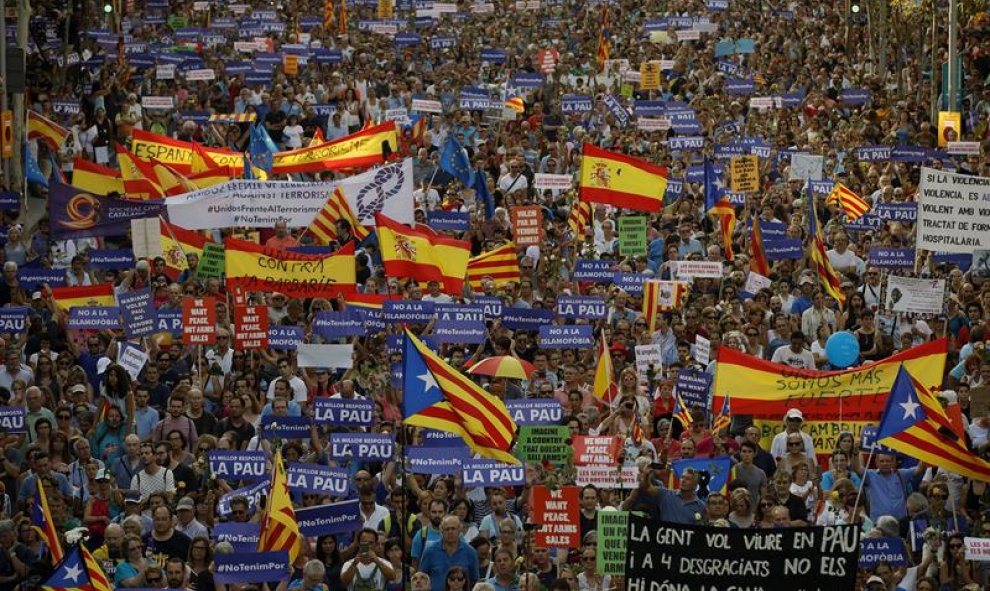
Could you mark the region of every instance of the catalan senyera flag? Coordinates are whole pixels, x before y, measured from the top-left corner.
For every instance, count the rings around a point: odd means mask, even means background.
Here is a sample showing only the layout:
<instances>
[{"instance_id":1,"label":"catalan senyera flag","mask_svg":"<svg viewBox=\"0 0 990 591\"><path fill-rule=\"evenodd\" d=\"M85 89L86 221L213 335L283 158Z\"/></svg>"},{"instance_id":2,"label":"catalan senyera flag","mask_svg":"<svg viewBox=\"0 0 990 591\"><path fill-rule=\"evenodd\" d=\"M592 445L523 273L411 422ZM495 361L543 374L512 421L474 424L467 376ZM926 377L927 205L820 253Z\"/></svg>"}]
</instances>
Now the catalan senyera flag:
<instances>
[{"instance_id":1,"label":"catalan senyera flag","mask_svg":"<svg viewBox=\"0 0 990 591\"><path fill-rule=\"evenodd\" d=\"M57 563L63 559L63 552L58 532L51 515L47 498L47 494L41 481L36 479L37 490L36 503L32 509L31 523L32 527L51 552L53 562Z\"/></svg>"},{"instance_id":2,"label":"catalan senyera flag","mask_svg":"<svg viewBox=\"0 0 990 591\"><path fill-rule=\"evenodd\" d=\"M796 407L802 409L806 421L837 421L841 414L843 420L860 421L877 421L883 409L886 395L890 391L901 363L920 382L929 387L941 385L947 350L947 340L939 339L898 353L878 362L840 371L821 371L797 369L773 363L727 347L719 347L714 383L712 408L719 408L725 396L730 396L733 413L779 421L789 408Z\"/></svg>"},{"instance_id":3,"label":"catalan senyera flag","mask_svg":"<svg viewBox=\"0 0 990 591\"><path fill-rule=\"evenodd\" d=\"M838 302L840 306L844 306L845 296L841 289L841 278L832 266L828 257L823 235L817 219L817 213L813 194L809 188L807 195L809 227L809 235L810 257L825 291Z\"/></svg>"},{"instance_id":4,"label":"catalan senyera flag","mask_svg":"<svg viewBox=\"0 0 990 591\"><path fill-rule=\"evenodd\" d=\"M870 210L870 204L843 184L837 181L832 190L826 198L826 204L838 206L844 212L847 221L853 221L857 220Z\"/></svg>"},{"instance_id":5,"label":"catalan senyera flag","mask_svg":"<svg viewBox=\"0 0 990 591\"><path fill-rule=\"evenodd\" d=\"M582 201L578 201L572 204L568 217L568 226L571 231L573 237L579 240L583 240L585 231L592 219L592 209L590 203Z\"/></svg>"},{"instance_id":6,"label":"catalan senyera flag","mask_svg":"<svg viewBox=\"0 0 990 591\"><path fill-rule=\"evenodd\" d=\"M110 582L100 565L82 543L77 543L62 559L45 582L39 587L43 591L113 591L114 587Z\"/></svg>"},{"instance_id":7,"label":"catalan senyera flag","mask_svg":"<svg viewBox=\"0 0 990 591\"><path fill-rule=\"evenodd\" d=\"M645 438L645 434L640 423L639 418L634 419L631 427L630 437L635 445L639 445L643 442Z\"/></svg>"},{"instance_id":8,"label":"catalan senyera flag","mask_svg":"<svg viewBox=\"0 0 990 591\"><path fill-rule=\"evenodd\" d=\"M167 165L177 172L184 175L192 174L193 148L194 142L187 142L156 134L141 129L133 129L131 149L135 157L147 159L154 159ZM238 178L243 174L243 157L241 153L232 151L204 146L202 150L219 166L228 166L236 171Z\"/></svg>"},{"instance_id":9,"label":"catalan senyera flag","mask_svg":"<svg viewBox=\"0 0 990 591\"><path fill-rule=\"evenodd\" d=\"M593 393L595 397L607 403L611 403L619 395L619 389L615 379L611 356L608 345L603 333L599 339L598 348L598 357L596 365L593 388Z\"/></svg>"},{"instance_id":10,"label":"catalan senyera flag","mask_svg":"<svg viewBox=\"0 0 990 591\"><path fill-rule=\"evenodd\" d=\"M660 313L675 311L681 308L690 292L690 284L682 281L648 280L644 284L642 308L642 313L648 324L650 332L655 331L656 319Z\"/></svg>"},{"instance_id":11,"label":"catalan senyera flag","mask_svg":"<svg viewBox=\"0 0 990 591\"><path fill-rule=\"evenodd\" d=\"M737 217L735 212L735 208L727 198L722 198L707 212L718 217L721 236L722 236L726 259L730 261L734 260L734 254L732 242L733 235L737 221Z\"/></svg>"},{"instance_id":12,"label":"catalan senyera flag","mask_svg":"<svg viewBox=\"0 0 990 591\"><path fill-rule=\"evenodd\" d=\"M483 457L511 464L518 464L519 460L512 455L511 451L518 429L503 402L483 389L469 378L446 363L407 329L405 336L403 362L403 420L405 424L440 430L460 435L471 450Z\"/></svg>"},{"instance_id":13,"label":"catalan senyera flag","mask_svg":"<svg viewBox=\"0 0 990 591\"><path fill-rule=\"evenodd\" d=\"M586 143L583 148L581 163L580 188L579 194L581 201L607 203L619 208L651 212L660 212L667 184L667 169L620 153L607 151Z\"/></svg>"},{"instance_id":14,"label":"catalan senyera flag","mask_svg":"<svg viewBox=\"0 0 990 591\"><path fill-rule=\"evenodd\" d=\"M642 313L647 323L650 334L656 330L656 322L660 313L659 300L661 286L659 281L648 280L644 282L643 286L642 303Z\"/></svg>"},{"instance_id":15,"label":"catalan senyera flag","mask_svg":"<svg viewBox=\"0 0 990 591\"><path fill-rule=\"evenodd\" d=\"M718 432L729 427L731 423L731 417L730 396L724 396L723 403L721 410L712 423L711 432L717 436Z\"/></svg>"},{"instance_id":16,"label":"catalan senyera flag","mask_svg":"<svg viewBox=\"0 0 990 591\"><path fill-rule=\"evenodd\" d=\"M611 37L610 32L610 19L609 4L604 4L602 11L601 25L599 33L597 57L599 72L604 71L606 62L609 58L610 52Z\"/></svg>"},{"instance_id":17,"label":"catalan senyera flag","mask_svg":"<svg viewBox=\"0 0 990 591\"><path fill-rule=\"evenodd\" d=\"M122 197L126 197L126 191L124 183L118 170L103 166L78 157L74 161L73 166L72 185L87 192L99 195L108 195L112 193L117 193Z\"/></svg>"},{"instance_id":18,"label":"catalan senyera flag","mask_svg":"<svg viewBox=\"0 0 990 591\"><path fill-rule=\"evenodd\" d=\"M353 242L331 255L312 255L265 247L249 242L228 237L225 241L225 273L228 287L239 286L248 291L277 291L293 298L332 297L339 293L349 293L355 291L356 277Z\"/></svg>"},{"instance_id":19,"label":"catalan senyera flag","mask_svg":"<svg viewBox=\"0 0 990 591\"><path fill-rule=\"evenodd\" d=\"M27 135L28 140L39 140L44 142L52 149L57 152L68 136L71 132L31 109L28 113Z\"/></svg>"},{"instance_id":20,"label":"catalan senyera flag","mask_svg":"<svg viewBox=\"0 0 990 591\"><path fill-rule=\"evenodd\" d=\"M289 556L289 565L294 564L302 549L303 538L300 532L288 486L287 473L280 448L278 449L273 460L272 473L268 501L262 515L261 530L257 548L257 552L287 551Z\"/></svg>"},{"instance_id":21,"label":"catalan senyera flag","mask_svg":"<svg viewBox=\"0 0 990 591\"><path fill-rule=\"evenodd\" d=\"M688 429L693 422L693 418L688 408L685 404L681 395L675 388L675 404L672 415L674 418L680 422L684 429Z\"/></svg>"},{"instance_id":22,"label":"catalan senyera flag","mask_svg":"<svg viewBox=\"0 0 990 591\"><path fill-rule=\"evenodd\" d=\"M467 267L467 273L469 284L474 291L480 291L482 287L482 280L486 277L491 278L497 287L512 281L519 281L521 276L515 244L511 242L469 259Z\"/></svg>"},{"instance_id":23,"label":"catalan senyera flag","mask_svg":"<svg viewBox=\"0 0 990 591\"><path fill-rule=\"evenodd\" d=\"M524 99L520 96L515 96L505 100L504 106L518 113L522 113L525 112L525 103Z\"/></svg>"},{"instance_id":24,"label":"catalan senyera flag","mask_svg":"<svg viewBox=\"0 0 990 591\"><path fill-rule=\"evenodd\" d=\"M334 21L334 0L324 0L323 13L323 30L329 33L333 27Z\"/></svg>"},{"instance_id":25,"label":"catalan senyera flag","mask_svg":"<svg viewBox=\"0 0 990 591\"><path fill-rule=\"evenodd\" d=\"M387 153L396 153L399 147L397 128L393 120L321 145L276 153L273 158L272 174L330 171L356 167L366 167L385 162Z\"/></svg>"},{"instance_id":26,"label":"catalan senyera flag","mask_svg":"<svg viewBox=\"0 0 990 591\"><path fill-rule=\"evenodd\" d=\"M346 3L346 0L340 0L340 12L338 22L338 34L342 35L346 35L348 32L348 15Z\"/></svg>"},{"instance_id":27,"label":"catalan senyera flag","mask_svg":"<svg viewBox=\"0 0 990 591\"><path fill-rule=\"evenodd\" d=\"M201 257L206 243L213 241L199 232L186 229L176 225L160 220L161 242L162 250L167 269L171 270L177 273L188 269L186 254L193 253Z\"/></svg>"},{"instance_id":28,"label":"catalan senyera flag","mask_svg":"<svg viewBox=\"0 0 990 591\"><path fill-rule=\"evenodd\" d=\"M438 281L442 283L443 291L450 294L459 294L463 286L470 254L470 246L468 242L412 229L378 213L376 217L376 227L383 264L387 275L394 277L411 278L420 281Z\"/></svg>"},{"instance_id":29,"label":"catalan senyera flag","mask_svg":"<svg viewBox=\"0 0 990 591\"><path fill-rule=\"evenodd\" d=\"M766 256L759 216L755 214L752 219L750 241L751 249L750 269L755 272L766 277L770 276L770 267L769 262Z\"/></svg>"},{"instance_id":30,"label":"catalan senyera flag","mask_svg":"<svg viewBox=\"0 0 990 591\"><path fill-rule=\"evenodd\" d=\"M58 308L67 311L73 307L92 306L115 306L116 302L112 285L107 283L88 286L64 287L56 287L51 289L53 300Z\"/></svg>"},{"instance_id":31,"label":"catalan senyera flag","mask_svg":"<svg viewBox=\"0 0 990 591\"><path fill-rule=\"evenodd\" d=\"M371 233L368 229L360 224L353 212L341 187L337 186L331 193L323 207L306 230L307 233L318 238L322 244L328 244L338 238L338 232L336 226L337 222L343 220L350 224L352 233L358 241L362 241Z\"/></svg>"},{"instance_id":32,"label":"catalan senyera flag","mask_svg":"<svg viewBox=\"0 0 990 591\"><path fill-rule=\"evenodd\" d=\"M959 436L938 400L921 381L915 379L904 366L899 366L877 433L877 443L891 448L908 456L968 478L990 483L990 464L967 447L965 438Z\"/></svg>"}]
</instances>

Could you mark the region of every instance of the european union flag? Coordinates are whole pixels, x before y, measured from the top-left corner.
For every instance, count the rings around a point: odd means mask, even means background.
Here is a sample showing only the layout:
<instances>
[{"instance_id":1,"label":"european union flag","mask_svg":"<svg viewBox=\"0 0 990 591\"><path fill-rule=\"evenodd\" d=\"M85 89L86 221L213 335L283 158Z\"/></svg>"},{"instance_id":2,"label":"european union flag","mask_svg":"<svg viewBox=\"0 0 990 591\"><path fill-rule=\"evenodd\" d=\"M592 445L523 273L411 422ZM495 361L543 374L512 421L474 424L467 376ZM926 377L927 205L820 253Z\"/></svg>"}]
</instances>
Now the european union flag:
<instances>
[{"instance_id":1,"label":"european union flag","mask_svg":"<svg viewBox=\"0 0 990 591\"><path fill-rule=\"evenodd\" d=\"M243 176L245 180L254 180L255 178L252 167L252 163L246 155L242 155L244 171Z\"/></svg>"},{"instance_id":2,"label":"european union flag","mask_svg":"<svg viewBox=\"0 0 990 591\"><path fill-rule=\"evenodd\" d=\"M475 175L465 148L453 137L449 137L444 147L440 159L440 168L460 181L464 187L472 187L474 184Z\"/></svg>"},{"instance_id":3,"label":"european union flag","mask_svg":"<svg viewBox=\"0 0 990 591\"><path fill-rule=\"evenodd\" d=\"M679 486L679 477L688 468L692 469L699 474L697 495L705 500L711 492L724 492L729 481L732 467L730 458L726 456L712 458L708 457L676 460L672 462L672 476L674 488Z\"/></svg>"},{"instance_id":4,"label":"european union flag","mask_svg":"<svg viewBox=\"0 0 990 591\"><path fill-rule=\"evenodd\" d=\"M28 184L40 185L44 187L49 187L49 181L42 172L36 157L31 152L26 144L24 146L25 174Z\"/></svg>"},{"instance_id":5,"label":"european union flag","mask_svg":"<svg viewBox=\"0 0 990 591\"><path fill-rule=\"evenodd\" d=\"M252 161L254 161L255 165L267 171L271 171L273 158L278 149L260 121L251 127L249 149Z\"/></svg>"},{"instance_id":6,"label":"european union flag","mask_svg":"<svg viewBox=\"0 0 990 591\"><path fill-rule=\"evenodd\" d=\"M721 175L717 173L714 164L707 158L704 162L704 182L705 210L706 212L712 208L725 194L725 186Z\"/></svg>"},{"instance_id":7,"label":"european union flag","mask_svg":"<svg viewBox=\"0 0 990 591\"><path fill-rule=\"evenodd\" d=\"M495 206L493 197L488 188L486 175L484 171L479 169L475 173L474 183L472 187L475 193L476 199L484 202L486 219L491 219L494 215Z\"/></svg>"}]
</instances>

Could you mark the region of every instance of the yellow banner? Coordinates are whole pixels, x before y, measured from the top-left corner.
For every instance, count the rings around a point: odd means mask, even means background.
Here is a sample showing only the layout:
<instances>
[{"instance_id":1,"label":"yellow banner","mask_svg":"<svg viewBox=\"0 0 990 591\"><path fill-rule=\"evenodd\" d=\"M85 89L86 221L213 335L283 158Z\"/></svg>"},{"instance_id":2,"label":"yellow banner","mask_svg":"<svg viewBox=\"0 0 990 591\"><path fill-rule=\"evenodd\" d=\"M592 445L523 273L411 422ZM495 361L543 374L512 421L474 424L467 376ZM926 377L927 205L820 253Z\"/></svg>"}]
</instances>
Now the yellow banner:
<instances>
[{"instance_id":1,"label":"yellow banner","mask_svg":"<svg viewBox=\"0 0 990 591\"><path fill-rule=\"evenodd\" d=\"M135 156L146 159L153 158L172 167L178 172L185 174L192 174L193 152L192 143L181 141L136 129L133 131L132 152ZM238 176L243 173L243 154L204 146L200 148L220 167L229 166L235 170Z\"/></svg>"},{"instance_id":2,"label":"yellow banner","mask_svg":"<svg viewBox=\"0 0 990 591\"><path fill-rule=\"evenodd\" d=\"M388 122L324 144L275 154L273 159L272 174L279 174L305 172L315 172L355 167L369 166L384 162L383 145L387 143L391 152L396 152L398 148L398 136L394 122Z\"/></svg>"},{"instance_id":3,"label":"yellow banner","mask_svg":"<svg viewBox=\"0 0 990 591\"><path fill-rule=\"evenodd\" d=\"M347 293L354 291L356 282L353 242L334 254L325 256L305 255L264 247L237 239L228 238L225 242L225 269L228 285L238 285L249 291L265 290L276 291L291 297L307 298L316 297L333 297L342 292Z\"/></svg>"},{"instance_id":4,"label":"yellow banner","mask_svg":"<svg viewBox=\"0 0 990 591\"><path fill-rule=\"evenodd\" d=\"M839 435L844 431L852 432L855 442L861 441L863 427L878 425L876 421L806 421L802 426L801 431L811 436L816 451L819 459L827 458L837 446ZM784 431L784 426L782 420L760 419L754 419L754 426L760 429L760 445L765 451L770 451L773 439L778 434Z\"/></svg>"}]
</instances>

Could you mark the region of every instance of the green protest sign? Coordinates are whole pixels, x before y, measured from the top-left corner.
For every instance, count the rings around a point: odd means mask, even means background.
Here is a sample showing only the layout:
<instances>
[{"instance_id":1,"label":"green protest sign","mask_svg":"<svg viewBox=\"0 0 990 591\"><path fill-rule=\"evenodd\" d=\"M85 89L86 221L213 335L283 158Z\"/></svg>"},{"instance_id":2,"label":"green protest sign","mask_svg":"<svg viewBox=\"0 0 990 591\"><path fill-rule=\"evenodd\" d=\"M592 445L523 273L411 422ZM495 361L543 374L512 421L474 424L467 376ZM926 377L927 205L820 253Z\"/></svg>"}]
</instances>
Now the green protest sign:
<instances>
[{"instance_id":1,"label":"green protest sign","mask_svg":"<svg viewBox=\"0 0 990 591\"><path fill-rule=\"evenodd\" d=\"M619 250L622 257L631 256L646 255L648 251L647 236L647 218L644 216L622 216L618 218L618 230Z\"/></svg>"},{"instance_id":2,"label":"green protest sign","mask_svg":"<svg viewBox=\"0 0 990 591\"><path fill-rule=\"evenodd\" d=\"M620 86L620 95L624 98L631 99L634 91L634 88L632 84L625 83Z\"/></svg>"},{"instance_id":3,"label":"green protest sign","mask_svg":"<svg viewBox=\"0 0 990 591\"><path fill-rule=\"evenodd\" d=\"M207 242L204 246L203 252L196 270L196 276L199 278L221 278L223 274L225 266L225 251L223 245L216 243Z\"/></svg>"},{"instance_id":4,"label":"green protest sign","mask_svg":"<svg viewBox=\"0 0 990 591\"><path fill-rule=\"evenodd\" d=\"M570 430L568 426L546 425L535 425L531 426L520 426L516 450L518 457L527 463L538 463L546 461L556 465L566 464L571 461L573 449L566 443L570 436Z\"/></svg>"},{"instance_id":5,"label":"green protest sign","mask_svg":"<svg viewBox=\"0 0 990 591\"><path fill-rule=\"evenodd\" d=\"M188 27L188 17L183 15L177 15L173 14L168 17L167 24L173 31L177 29L182 28Z\"/></svg>"},{"instance_id":6,"label":"green protest sign","mask_svg":"<svg viewBox=\"0 0 990 591\"><path fill-rule=\"evenodd\" d=\"M597 534L598 538L596 559L598 572L604 575L623 576L626 563L626 557L629 511L604 511L600 510L597 514Z\"/></svg>"}]
</instances>

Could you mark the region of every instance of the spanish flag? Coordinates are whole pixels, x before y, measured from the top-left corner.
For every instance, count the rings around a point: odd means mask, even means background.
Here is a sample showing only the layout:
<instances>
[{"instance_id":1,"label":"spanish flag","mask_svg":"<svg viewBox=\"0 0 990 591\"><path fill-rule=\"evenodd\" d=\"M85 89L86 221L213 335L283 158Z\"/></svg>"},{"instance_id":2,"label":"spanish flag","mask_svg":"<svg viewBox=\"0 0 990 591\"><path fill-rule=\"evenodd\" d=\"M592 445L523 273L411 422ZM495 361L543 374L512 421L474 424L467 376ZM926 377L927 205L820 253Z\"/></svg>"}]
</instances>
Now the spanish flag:
<instances>
[{"instance_id":1,"label":"spanish flag","mask_svg":"<svg viewBox=\"0 0 990 591\"><path fill-rule=\"evenodd\" d=\"M386 273L393 277L411 278L420 281L438 281L442 283L444 292L451 294L459 294L462 288L470 255L470 244L465 241L457 240L409 228L377 212L376 217L376 226L382 259Z\"/></svg>"},{"instance_id":2,"label":"spanish flag","mask_svg":"<svg viewBox=\"0 0 990 591\"><path fill-rule=\"evenodd\" d=\"M826 205L831 205L838 206L844 212L847 221L853 221L857 220L870 210L871 207L869 203L840 182L836 182L832 190L826 199Z\"/></svg>"},{"instance_id":3,"label":"spanish flag","mask_svg":"<svg viewBox=\"0 0 990 591\"><path fill-rule=\"evenodd\" d=\"M611 403L619 394L619 388L615 381L614 370L608 345L603 333L599 339L598 354L593 387L593 393L595 397L607 403Z\"/></svg>"},{"instance_id":4,"label":"spanish flag","mask_svg":"<svg viewBox=\"0 0 990 591\"><path fill-rule=\"evenodd\" d=\"M28 135L28 140L39 140L45 143L53 150L57 152L71 132L32 110L28 112L28 123L27 127Z\"/></svg>"},{"instance_id":5,"label":"spanish flag","mask_svg":"<svg viewBox=\"0 0 990 591\"><path fill-rule=\"evenodd\" d=\"M137 158L154 159L167 165L177 172L184 175L192 173L193 149L194 143L177 140L140 129L134 129L132 137L132 151ZM228 166L235 170L239 178L243 173L243 157L241 153L227 150L202 146L202 150L219 166Z\"/></svg>"},{"instance_id":6,"label":"spanish flag","mask_svg":"<svg viewBox=\"0 0 990 591\"><path fill-rule=\"evenodd\" d=\"M365 167L384 163L389 155L398 151L398 132L394 121L387 122L339 139L316 146L276 153L273 158L272 174L331 171L355 167Z\"/></svg>"},{"instance_id":7,"label":"spanish flag","mask_svg":"<svg viewBox=\"0 0 990 591\"><path fill-rule=\"evenodd\" d=\"M225 273L228 287L240 286L247 291L277 291L295 298L332 297L339 293L349 293L355 291L356 277L353 242L331 255L311 255L265 247L249 242L228 237L225 241Z\"/></svg>"},{"instance_id":8,"label":"spanish flag","mask_svg":"<svg viewBox=\"0 0 990 591\"><path fill-rule=\"evenodd\" d=\"M220 167L199 143L193 143L191 148L192 150L192 157L190 167L190 174L196 174L219 168Z\"/></svg>"},{"instance_id":9,"label":"spanish flag","mask_svg":"<svg viewBox=\"0 0 990 591\"><path fill-rule=\"evenodd\" d=\"M486 277L491 278L497 287L511 281L519 281L521 276L517 258L515 245L511 242L502 246L469 259L467 269L468 280L472 289L477 292L481 290L482 280Z\"/></svg>"},{"instance_id":10,"label":"spanish flag","mask_svg":"<svg viewBox=\"0 0 990 591\"><path fill-rule=\"evenodd\" d=\"M607 203L619 208L651 212L660 212L667 184L667 169L623 154L607 151L586 143L583 147L581 162L580 191L581 201Z\"/></svg>"},{"instance_id":11,"label":"spanish flag","mask_svg":"<svg viewBox=\"0 0 990 591\"><path fill-rule=\"evenodd\" d=\"M197 189L203 189L224 183L234 178L238 178L236 171L230 167L224 166L189 175L186 179L191 184Z\"/></svg>"},{"instance_id":12,"label":"spanish flag","mask_svg":"<svg viewBox=\"0 0 990 591\"><path fill-rule=\"evenodd\" d=\"M36 479L37 492L35 505L32 509L31 526L49 549L52 556L52 562L57 563L63 559L63 553L57 529L51 515L45 489L40 479Z\"/></svg>"},{"instance_id":13,"label":"spanish flag","mask_svg":"<svg viewBox=\"0 0 990 591\"><path fill-rule=\"evenodd\" d=\"M267 503L262 513L261 532L257 548L257 552L287 551L289 556L289 567L294 564L302 549L302 538L289 491L286 469L282 457L281 449L277 449L273 462L271 481Z\"/></svg>"},{"instance_id":14,"label":"spanish flag","mask_svg":"<svg viewBox=\"0 0 990 591\"><path fill-rule=\"evenodd\" d=\"M518 429L504 403L445 362L407 329L404 345L403 364L404 385L403 420L405 424L440 430L460 435L471 450L484 457L511 464L518 464L519 460L510 453Z\"/></svg>"},{"instance_id":15,"label":"spanish flag","mask_svg":"<svg viewBox=\"0 0 990 591\"><path fill-rule=\"evenodd\" d=\"M118 170L103 166L78 157L74 161L73 166L72 185L87 192L99 195L108 195L112 193L116 193L123 197L127 196L125 186Z\"/></svg>"},{"instance_id":16,"label":"spanish flag","mask_svg":"<svg viewBox=\"0 0 990 591\"><path fill-rule=\"evenodd\" d=\"M338 235L336 224L340 221L345 221L350 225L352 234L357 241L362 241L371 233L368 229L360 224L356 218L341 187L337 185L323 206L305 232L318 238L321 244L328 244L337 239Z\"/></svg>"},{"instance_id":17,"label":"spanish flag","mask_svg":"<svg viewBox=\"0 0 990 591\"><path fill-rule=\"evenodd\" d=\"M213 241L201 233L183 228L160 219L161 246L167 269L173 271L176 275L180 272L188 269L186 254L193 253L201 257L206 243Z\"/></svg>"},{"instance_id":18,"label":"spanish flag","mask_svg":"<svg viewBox=\"0 0 990 591\"><path fill-rule=\"evenodd\" d=\"M321 128L317 127L310 142L309 141L308 147L312 148L326 143L326 140L322 132Z\"/></svg>"},{"instance_id":19,"label":"spanish flag","mask_svg":"<svg viewBox=\"0 0 990 591\"><path fill-rule=\"evenodd\" d=\"M116 302L112 285L107 283L88 286L66 287L57 287L51 289L53 300L58 308L67 311L73 307L90 306L115 306Z\"/></svg>"},{"instance_id":20,"label":"spanish flag","mask_svg":"<svg viewBox=\"0 0 990 591\"><path fill-rule=\"evenodd\" d=\"M163 198L165 194L163 189L158 183L149 167L132 153L118 143L116 147L119 167L126 193L129 198L146 200Z\"/></svg>"}]
</instances>

